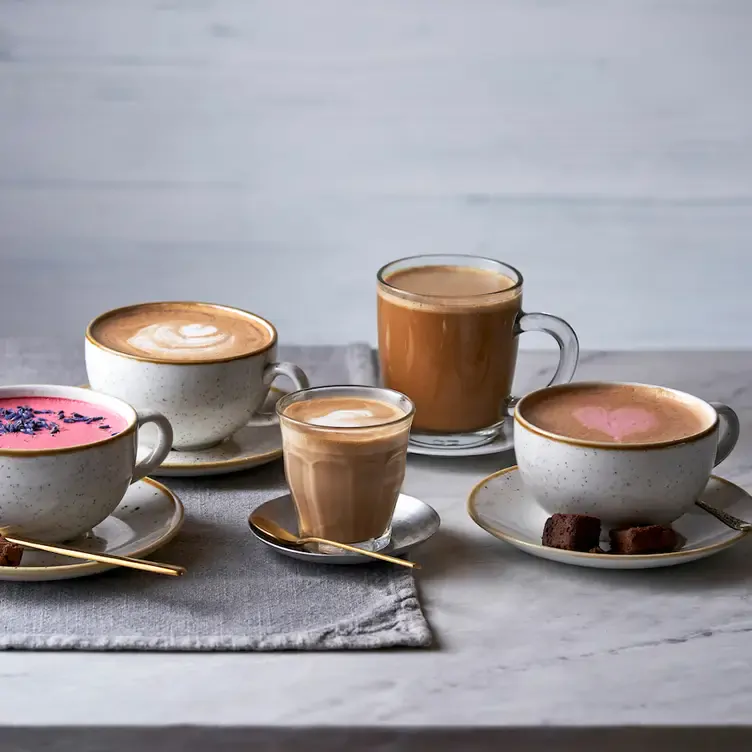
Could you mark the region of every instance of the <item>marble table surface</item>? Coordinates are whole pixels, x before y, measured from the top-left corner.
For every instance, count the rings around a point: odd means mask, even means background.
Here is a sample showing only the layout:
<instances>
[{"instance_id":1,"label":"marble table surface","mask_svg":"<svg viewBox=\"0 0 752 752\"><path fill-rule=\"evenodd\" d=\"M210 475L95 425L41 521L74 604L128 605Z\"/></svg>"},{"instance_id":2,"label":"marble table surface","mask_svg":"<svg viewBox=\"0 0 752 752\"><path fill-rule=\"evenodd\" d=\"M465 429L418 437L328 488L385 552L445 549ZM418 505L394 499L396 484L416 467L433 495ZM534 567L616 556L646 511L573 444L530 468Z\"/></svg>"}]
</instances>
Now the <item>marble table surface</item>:
<instances>
[{"instance_id":1,"label":"marble table surface","mask_svg":"<svg viewBox=\"0 0 752 752\"><path fill-rule=\"evenodd\" d=\"M209 743L211 749L235 749L252 740L263 750L304 742L307 749L415 749L418 742L434 749L498 749L499 742L514 742L510 749L574 749L606 741L608 750L663 748L681 742L682 749L743 748L752 715L752 540L707 560L670 569L631 572L579 569L539 560L507 546L476 527L464 512L467 493L480 478L514 462L512 454L453 460L411 457L404 491L430 502L443 516L442 532L415 554L424 567L419 574L423 605L437 636L432 650L346 653L227 654L6 653L2 655L0 718L4 738L22 746L32 737L54 749L117 749L135 744L164 751ZM752 487L752 352L676 353L591 353L584 354L577 377L662 383L730 404L741 414L742 441L718 472L743 486ZM524 353L520 357L518 391L542 382L554 359L551 352Z\"/></svg>"}]
</instances>

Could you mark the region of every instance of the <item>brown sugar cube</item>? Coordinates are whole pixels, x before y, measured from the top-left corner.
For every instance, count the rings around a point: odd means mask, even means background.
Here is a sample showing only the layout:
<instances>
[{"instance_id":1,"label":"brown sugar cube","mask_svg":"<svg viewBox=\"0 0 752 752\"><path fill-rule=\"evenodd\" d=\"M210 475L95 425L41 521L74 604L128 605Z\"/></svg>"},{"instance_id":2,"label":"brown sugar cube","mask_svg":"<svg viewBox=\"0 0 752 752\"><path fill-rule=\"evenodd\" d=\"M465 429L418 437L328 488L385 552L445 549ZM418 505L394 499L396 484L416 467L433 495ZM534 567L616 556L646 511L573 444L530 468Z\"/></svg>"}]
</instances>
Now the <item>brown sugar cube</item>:
<instances>
[{"instance_id":1,"label":"brown sugar cube","mask_svg":"<svg viewBox=\"0 0 752 752\"><path fill-rule=\"evenodd\" d=\"M20 565L23 552L23 548L0 537L0 566L5 566L16 567Z\"/></svg>"},{"instance_id":2,"label":"brown sugar cube","mask_svg":"<svg viewBox=\"0 0 752 752\"><path fill-rule=\"evenodd\" d=\"M599 543L601 523L599 519L591 516L575 514L555 514L548 518L545 524L542 539L542 545L560 549L585 552L597 547Z\"/></svg>"},{"instance_id":3,"label":"brown sugar cube","mask_svg":"<svg viewBox=\"0 0 752 752\"><path fill-rule=\"evenodd\" d=\"M670 527L658 525L650 525L610 531L611 553L628 555L661 553L673 551L676 547L678 538L674 530Z\"/></svg>"}]
</instances>

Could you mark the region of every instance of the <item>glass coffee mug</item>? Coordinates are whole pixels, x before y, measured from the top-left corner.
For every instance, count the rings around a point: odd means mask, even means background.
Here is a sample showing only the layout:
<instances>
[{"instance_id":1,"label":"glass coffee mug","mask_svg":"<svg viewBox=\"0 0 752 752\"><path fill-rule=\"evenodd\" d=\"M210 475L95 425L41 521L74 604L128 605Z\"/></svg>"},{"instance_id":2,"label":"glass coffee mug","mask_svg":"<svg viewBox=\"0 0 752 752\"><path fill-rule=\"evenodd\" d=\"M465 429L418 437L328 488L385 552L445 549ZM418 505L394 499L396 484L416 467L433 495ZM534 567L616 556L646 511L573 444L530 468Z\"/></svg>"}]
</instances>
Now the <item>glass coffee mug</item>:
<instances>
[{"instance_id":1,"label":"glass coffee mug","mask_svg":"<svg viewBox=\"0 0 752 752\"><path fill-rule=\"evenodd\" d=\"M519 334L530 331L540 331L551 335L559 345L560 355L558 366L549 385L571 382L577 365L580 347L574 330L562 319L543 313L525 313L521 310L523 277L514 267L491 259L465 255L424 255L405 258L385 265L378 272L378 324L380 368L384 386L405 394L412 400L416 408L410 440L413 444L426 447L477 447L494 440L517 400L511 393L517 357Z\"/></svg>"}]
</instances>

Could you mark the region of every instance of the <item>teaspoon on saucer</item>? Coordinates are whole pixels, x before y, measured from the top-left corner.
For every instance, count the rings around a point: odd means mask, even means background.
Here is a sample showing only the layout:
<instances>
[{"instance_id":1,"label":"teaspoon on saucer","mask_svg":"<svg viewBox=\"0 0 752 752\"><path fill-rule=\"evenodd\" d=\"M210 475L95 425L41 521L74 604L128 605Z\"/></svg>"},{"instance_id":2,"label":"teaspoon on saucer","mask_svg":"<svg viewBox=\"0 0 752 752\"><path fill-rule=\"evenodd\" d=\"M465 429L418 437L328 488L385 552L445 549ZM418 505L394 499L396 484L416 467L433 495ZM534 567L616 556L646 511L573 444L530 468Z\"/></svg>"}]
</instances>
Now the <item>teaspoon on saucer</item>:
<instances>
[{"instance_id":1,"label":"teaspoon on saucer","mask_svg":"<svg viewBox=\"0 0 752 752\"><path fill-rule=\"evenodd\" d=\"M752 524L718 509L701 500L696 500L695 504L707 512L732 529L742 532L748 532L752 531Z\"/></svg>"},{"instance_id":2,"label":"teaspoon on saucer","mask_svg":"<svg viewBox=\"0 0 752 752\"><path fill-rule=\"evenodd\" d=\"M318 543L328 545L345 550L405 567L417 569L421 567L416 563L377 552L367 550L343 543L316 537L298 537L274 522L260 515L252 514L249 518L249 522L259 530L276 541L291 545L301 546L310 543Z\"/></svg>"},{"instance_id":3,"label":"teaspoon on saucer","mask_svg":"<svg viewBox=\"0 0 752 752\"><path fill-rule=\"evenodd\" d=\"M44 551L69 557L141 570L153 573L171 576L181 576L187 572L183 566L166 564L110 554L101 554L72 548L57 544L50 544L5 534L2 538L11 543L26 548Z\"/></svg>"}]
</instances>

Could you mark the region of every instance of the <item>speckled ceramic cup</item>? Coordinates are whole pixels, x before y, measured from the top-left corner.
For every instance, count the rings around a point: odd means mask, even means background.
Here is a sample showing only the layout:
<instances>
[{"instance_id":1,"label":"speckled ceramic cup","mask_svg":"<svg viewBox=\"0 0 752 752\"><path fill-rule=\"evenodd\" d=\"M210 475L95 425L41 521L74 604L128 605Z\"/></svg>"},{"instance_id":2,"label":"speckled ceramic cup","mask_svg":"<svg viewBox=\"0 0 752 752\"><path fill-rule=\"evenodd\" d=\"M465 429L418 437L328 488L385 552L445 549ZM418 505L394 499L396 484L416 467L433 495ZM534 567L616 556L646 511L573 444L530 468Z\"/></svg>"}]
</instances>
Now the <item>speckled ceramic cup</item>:
<instances>
[{"instance_id":1,"label":"speckled ceramic cup","mask_svg":"<svg viewBox=\"0 0 752 752\"><path fill-rule=\"evenodd\" d=\"M198 450L208 448L227 438L249 423L267 424L278 421L276 415L257 414L276 376L287 376L298 390L309 387L309 382L303 370L291 363L276 362L277 346L277 332L273 325L258 315L221 305L201 303L179 303L183 306L195 305L200 310L214 308L248 320L249 326L267 331L268 337L265 343L256 351L202 360L185 360L138 355L119 351L98 341L94 333L99 322L106 317L138 309L148 312L149 307L164 305L160 303L146 303L104 313L91 322L86 330L85 357L89 383L94 389L120 398L136 406L147 406L157 409L169 419L174 433L173 448L177 450ZM150 443L151 435L143 439Z\"/></svg>"},{"instance_id":2,"label":"speckled ceramic cup","mask_svg":"<svg viewBox=\"0 0 752 752\"><path fill-rule=\"evenodd\" d=\"M665 392L671 392L703 419L704 426L699 432L674 440L649 443L624 443L585 441L551 433L532 424L525 417L526 403L544 390L533 392L521 399L515 409L514 443L517 460L522 479L543 509L549 513L580 513L599 517L605 529L634 524L670 524L691 508L708 482L712 469L731 453L739 437L739 422L735 411L721 403L709 403L686 393L660 387ZM552 387L548 389L563 390L579 386L575 384Z\"/></svg>"},{"instance_id":3,"label":"speckled ceramic cup","mask_svg":"<svg viewBox=\"0 0 752 752\"><path fill-rule=\"evenodd\" d=\"M17 385L0 387L0 398L47 396L79 400L118 414L126 421L126 427L116 435L109 435L94 443L47 449L0 449L0 527L9 532L50 543L68 540L88 531L108 517L117 507L131 484L152 472L165 460L172 443L172 430L166 418L154 410L136 410L121 400L83 388L52 385ZM148 457L137 463L137 428L151 422L158 432L158 439Z\"/></svg>"}]
</instances>

